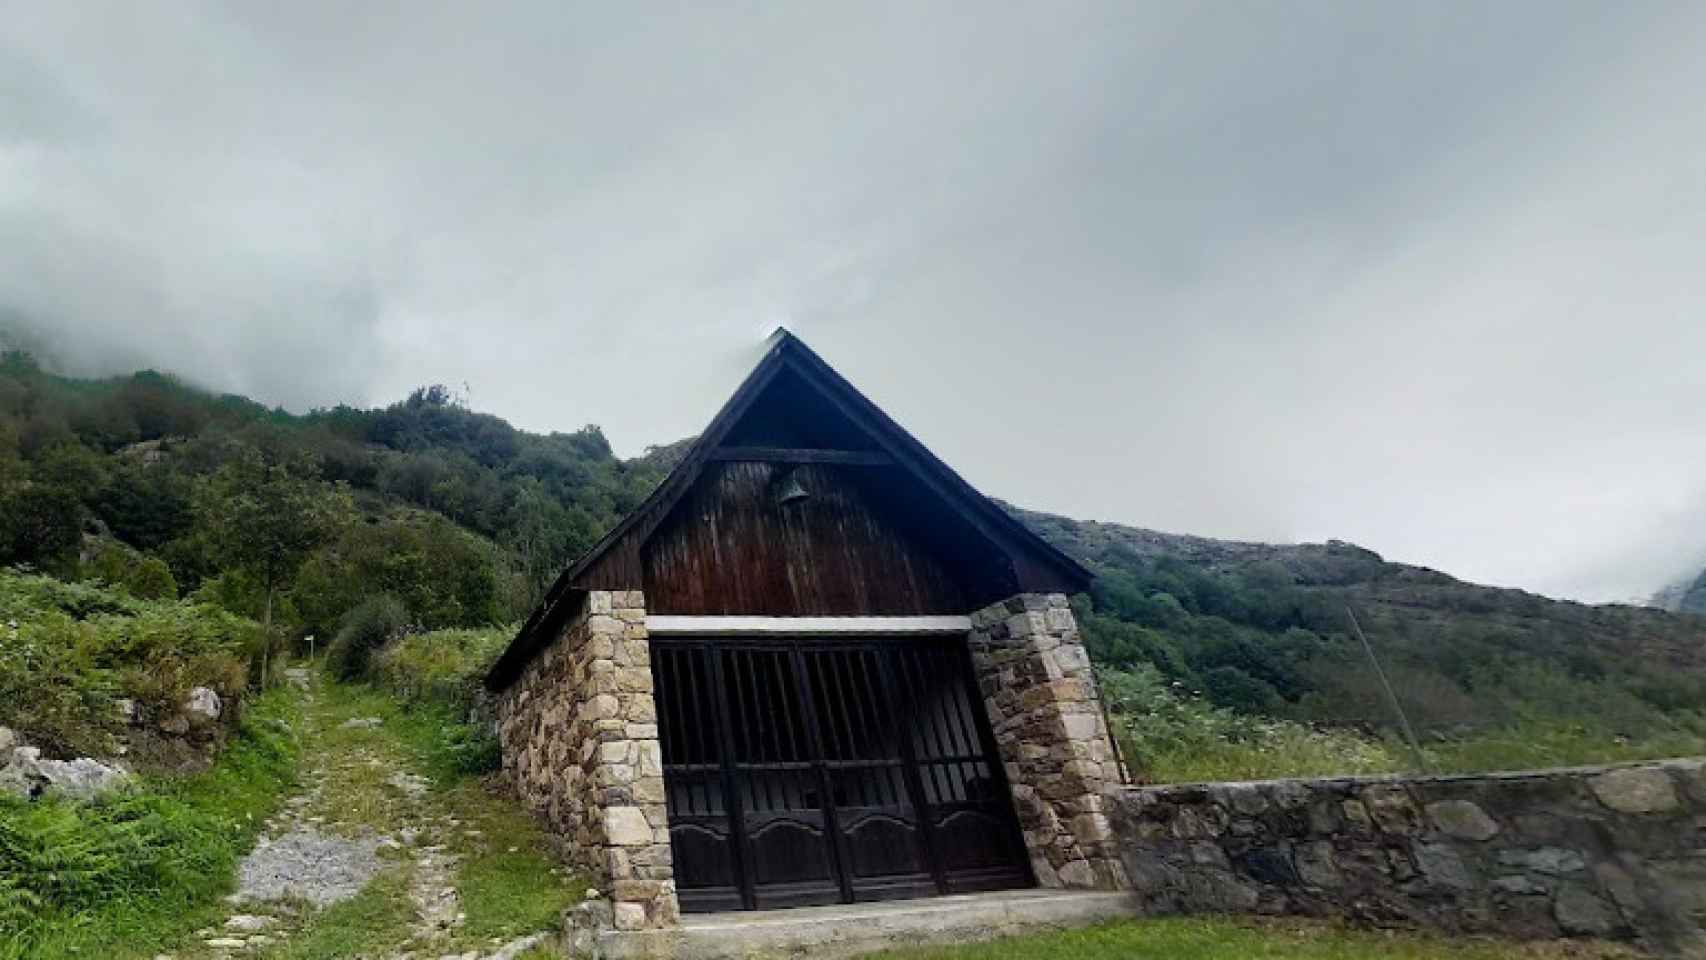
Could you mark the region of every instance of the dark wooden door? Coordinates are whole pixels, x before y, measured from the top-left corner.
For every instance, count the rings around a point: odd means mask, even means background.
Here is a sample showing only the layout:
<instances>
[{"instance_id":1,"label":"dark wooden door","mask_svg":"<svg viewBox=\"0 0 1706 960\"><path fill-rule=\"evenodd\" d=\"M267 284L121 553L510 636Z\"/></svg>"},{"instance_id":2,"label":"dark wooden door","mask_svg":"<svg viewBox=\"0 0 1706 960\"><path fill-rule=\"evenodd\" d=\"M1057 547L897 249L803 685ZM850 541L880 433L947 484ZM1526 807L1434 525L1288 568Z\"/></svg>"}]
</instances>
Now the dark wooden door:
<instances>
[{"instance_id":1,"label":"dark wooden door","mask_svg":"<svg viewBox=\"0 0 1706 960\"><path fill-rule=\"evenodd\" d=\"M653 640L653 662L678 896L684 911L751 909L918 896L1029 885L1032 879L1001 767L980 709L963 640L680 640Z\"/></svg>"}]
</instances>

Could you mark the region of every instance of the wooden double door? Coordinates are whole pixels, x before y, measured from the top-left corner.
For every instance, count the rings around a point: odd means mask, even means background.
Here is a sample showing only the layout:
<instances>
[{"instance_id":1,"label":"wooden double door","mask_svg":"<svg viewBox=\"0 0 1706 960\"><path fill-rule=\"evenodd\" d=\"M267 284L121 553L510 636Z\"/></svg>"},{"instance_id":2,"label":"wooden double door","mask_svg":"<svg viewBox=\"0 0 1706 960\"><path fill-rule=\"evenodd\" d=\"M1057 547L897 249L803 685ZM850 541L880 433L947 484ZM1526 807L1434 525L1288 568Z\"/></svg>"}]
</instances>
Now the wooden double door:
<instances>
[{"instance_id":1,"label":"wooden double door","mask_svg":"<svg viewBox=\"0 0 1706 960\"><path fill-rule=\"evenodd\" d=\"M681 908L690 912L765 908L910 897L1031 885L1031 872L1004 775L974 681L964 638L818 639L653 638L652 655L675 876Z\"/></svg>"}]
</instances>

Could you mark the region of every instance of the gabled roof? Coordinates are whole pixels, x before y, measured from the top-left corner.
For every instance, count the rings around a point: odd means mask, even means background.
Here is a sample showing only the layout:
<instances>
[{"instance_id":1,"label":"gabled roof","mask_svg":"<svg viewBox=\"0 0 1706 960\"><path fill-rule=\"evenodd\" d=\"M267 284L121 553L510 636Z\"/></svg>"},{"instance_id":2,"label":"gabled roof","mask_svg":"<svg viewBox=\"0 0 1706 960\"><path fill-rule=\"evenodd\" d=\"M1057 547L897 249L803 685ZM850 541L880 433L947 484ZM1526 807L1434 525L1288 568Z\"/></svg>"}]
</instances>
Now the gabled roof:
<instances>
[{"instance_id":1,"label":"gabled roof","mask_svg":"<svg viewBox=\"0 0 1706 960\"><path fill-rule=\"evenodd\" d=\"M779 375L790 371L823 395L841 416L867 435L871 448L881 452L936 495L974 529L1003 548L1014 560L1021 590L1077 592L1087 587L1093 576L1082 565L1041 538L997 504L977 491L830 367L798 337L780 327L766 340L760 360L670 473L646 499L559 576L485 679L488 687L498 691L513 682L527 662L551 640L564 614L578 608L579 598L589 589L641 589L636 575L616 572L622 565L611 562L618 552L636 551L699 477L708 461L762 393Z\"/></svg>"}]
</instances>

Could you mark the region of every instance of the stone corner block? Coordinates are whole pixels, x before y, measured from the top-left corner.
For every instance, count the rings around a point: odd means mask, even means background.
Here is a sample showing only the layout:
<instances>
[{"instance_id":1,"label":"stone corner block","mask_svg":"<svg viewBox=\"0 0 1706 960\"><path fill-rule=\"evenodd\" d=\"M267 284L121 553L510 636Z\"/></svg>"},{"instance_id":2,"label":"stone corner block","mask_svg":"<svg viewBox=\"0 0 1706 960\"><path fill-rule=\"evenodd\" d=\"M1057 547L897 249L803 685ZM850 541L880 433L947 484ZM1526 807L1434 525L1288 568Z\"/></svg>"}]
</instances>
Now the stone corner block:
<instances>
[{"instance_id":1,"label":"stone corner block","mask_svg":"<svg viewBox=\"0 0 1706 960\"><path fill-rule=\"evenodd\" d=\"M615 846L645 846L654 842L653 829L641 808L636 806L611 806L603 811L606 843Z\"/></svg>"}]
</instances>

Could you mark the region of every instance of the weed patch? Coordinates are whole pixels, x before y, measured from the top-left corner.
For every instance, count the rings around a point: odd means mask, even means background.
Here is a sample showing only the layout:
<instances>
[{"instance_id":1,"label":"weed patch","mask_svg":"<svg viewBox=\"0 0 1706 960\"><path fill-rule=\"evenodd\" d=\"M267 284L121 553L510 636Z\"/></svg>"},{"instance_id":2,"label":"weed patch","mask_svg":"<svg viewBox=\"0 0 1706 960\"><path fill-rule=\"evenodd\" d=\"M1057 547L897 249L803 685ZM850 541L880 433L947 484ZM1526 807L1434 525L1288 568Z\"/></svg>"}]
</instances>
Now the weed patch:
<instances>
[{"instance_id":1,"label":"weed patch","mask_svg":"<svg viewBox=\"0 0 1706 960\"><path fill-rule=\"evenodd\" d=\"M1114 734L1133 773L1148 782L1168 783L1404 773L1467 773L1646 760L1706 753L1706 735L1683 722L1636 737L1617 736L1584 724L1573 724L1544 716L1532 716L1456 736L1432 735L1422 747L1422 770L1411 748L1389 736L1380 739L1352 730L1256 716L1217 706L1166 683L1154 667L1142 665L1130 670L1101 670L1098 674L1104 698L1110 708Z\"/></svg>"},{"instance_id":2,"label":"weed patch","mask_svg":"<svg viewBox=\"0 0 1706 960\"><path fill-rule=\"evenodd\" d=\"M180 781L149 779L139 788L85 804L48 799L30 803L9 799L0 802L0 960L151 956L218 914L218 898L231 889L234 866L293 782L298 747L291 731L300 720L300 705L290 691L276 690L258 698L244 717L237 737L209 772Z\"/></svg>"}]
</instances>

